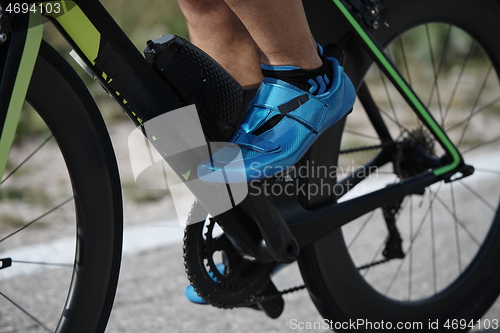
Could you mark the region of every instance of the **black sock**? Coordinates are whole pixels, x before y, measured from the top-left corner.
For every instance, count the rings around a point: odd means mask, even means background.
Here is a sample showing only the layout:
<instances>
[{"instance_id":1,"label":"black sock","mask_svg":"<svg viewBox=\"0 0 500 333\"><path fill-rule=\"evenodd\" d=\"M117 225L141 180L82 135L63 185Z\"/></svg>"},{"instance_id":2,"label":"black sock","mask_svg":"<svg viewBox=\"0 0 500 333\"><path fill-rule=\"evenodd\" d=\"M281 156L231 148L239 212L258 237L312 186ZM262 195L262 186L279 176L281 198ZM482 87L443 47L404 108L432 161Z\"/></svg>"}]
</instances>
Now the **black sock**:
<instances>
[{"instance_id":1,"label":"black sock","mask_svg":"<svg viewBox=\"0 0 500 333\"><path fill-rule=\"evenodd\" d=\"M263 65L262 72L265 77L270 77L282 80L310 93L315 94L324 92L320 87L322 83L317 81L319 76L326 86L332 81L330 65L324 56L320 55L323 65L316 69L311 70L307 70L290 66L290 69L282 70L274 70L271 68L275 67L278 69L283 68L287 68L287 66L269 66Z\"/></svg>"},{"instance_id":2,"label":"black sock","mask_svg":"<svg viewBox=\"0 0 500 333\"><path fill-rule=\"evenodd\" d=\"M264 76L278 79L286 82L314 95L325 92L332 80L332 70L330 65L323 53L323 49L319 46L319 55L323 63L319 68L311 70L307 70L292 66L276 66L262 65L262 72ZM253 134L255 135L259 135L275 126L285 115L276 115L260 126Z\"/></svg>"}]
</instances>

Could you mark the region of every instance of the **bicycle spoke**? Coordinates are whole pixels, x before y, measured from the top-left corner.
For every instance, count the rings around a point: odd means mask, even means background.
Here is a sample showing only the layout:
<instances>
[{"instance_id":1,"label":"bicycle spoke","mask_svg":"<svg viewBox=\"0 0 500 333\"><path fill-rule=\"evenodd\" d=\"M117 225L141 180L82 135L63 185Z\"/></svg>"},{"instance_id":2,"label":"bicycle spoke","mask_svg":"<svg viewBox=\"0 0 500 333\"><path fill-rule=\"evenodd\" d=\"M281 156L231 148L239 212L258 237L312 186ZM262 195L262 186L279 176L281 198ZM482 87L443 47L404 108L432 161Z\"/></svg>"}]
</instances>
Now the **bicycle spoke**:
<instances>
[{"instance_id":1,"label":"bicycle spoke","mask_svg":"<svg viewBox=\"0 0 500 333\"><path fill-rule=\"evenodd\" d=\"M412 238L411 236L409 248L407 249L406 254L407 254L412 250L413 246L413 245L421 230L424 223L427 218L429 211L430 210L427 210L421 220L418 228L416 233ZM393 285L397 278L401 270L401 268L405 261L408 256L404 255L406 256L402 259L402 261L392 279L386 291L386 294L388 294ZM441 182L438 188L434 194L429 188L430 193L434 195L432 199L432 202L436 199L442 183Z\"/></svg>"},{"instance_id":2,"label":"bicycle spoke","mask_svg":"<svg viewBox=\"0 0 500 333\"><path fill-rule=\"evenodd\" d=\"M500 171L487 169L483 168L475 168L475 172L481 172L495 174L500 175Z\"/></svg>"},{"instance_id":3,"label":"bicycle spoke","mask_svg":"<svg viewBox=\"0 0 500 333\"><path fill-rule=\"evenodd\" d=\"M425 212L421 220L418 228L416 233L414 235L410 240L410 244L408 249L407 252L412 250L413 244L420 233L422 229L423 224L430 213L432 209L428 208ZM433 204L436 199L438 199L438 194L442 186L442 183L438 183L440 184L434 193L429 187L428 191L431 193L430 206L428 207L432 207ZM424 202L424 198L421 202L420 207Z\"/></svg>"},{"instance_id":4,"label":"bicycle spoke","mask_svg":"<svg viewBox=\"0 0 500 333\"><path fill-rule=\"evenodd\" d=\"M28 264L40 265L45 266L51 266L64 267L68 267L73 268L74 264L60 263L41 262L30 261L18 260L12 260L13 263Z\"/></svg>"},{"instance_id":5,"label":"bicycle spoke","mask_svg":"<svg viewBox=\"0 0 500 333\"><path fill-rule=\"evenodd\" d=\"M371 260L370 263L374 263L377 256L381 253L382 249L384 246L386 242L384 239L378 248L374 253L374 255ZM363 275L365 278L373 266L368 266L364 271ZM359 267L358 270L360 269Z\"/></svg>"},{"instance_id":6,"label":"bicycle spoke","mask_svg":"<svg viewBox=\"0 0 500 333\"><path fill-rule=\"evenodd\" d=\"M443 121L444 117L442 108L438 82L438 75L439 71L436 67L435 59L434 58L434 54L430 38L430 34L428 24L425 24L427 40L428 45L431 59L434 76L433 85L432 85L428 103L427 104L430 108L435 89L436 93L436 96L438 104L440 116L441 116L441 123L443 123ZM446 45L446 40L445 43ZM443 48L445 47L444 45Z\"/></svg>"},{"instance_id":7,"label":"bicycle spoke","mask_svg":"<svg viewBox=\"0 0 500 333\"><path fill-rule=\"evenodd\" d=\"M380 141L380 139L379 137L371 136L366 134L353 131L352 130L344 129L343 133L348 133L353 135L357 135L358 136L367 138L372 139L379 141Z\"/></svg>"},{"instance_id":8,"label":"bicycle spoke","mask_svg":"<svg viewBox=\"0 0 500 333\"><path fill-rule=\"evenodd\" d=\"M379 70L380 75L387 97L389 103L394 117L394 121L396 124L400 124L398 119L394 105L389 91L388 86L385 80L385 76L383 74L381 70ZM400 127L402 127L401 124Z\"/></svg>"},{"instance_id":9,"label":"bicycle spoke","mask_svg":"<svg viewBox=\"0 0 500 333\"><path fill-rule=\"evenodd\" d=\"M499 140L500 138L500 136L498 136L492 139L481 143L471 147L467 149L462 151L462 155L466 154L468 152L478 148L485 145L493 143Z\"/></svg>"},{"instance_id":10,"label":"bicycle spoke","mask_svg":"<svg viewBox=\"0 0 500 333\"><path fill-rule=\"evenodd\" d=\"M42 40L32 56L36 62L29 88L24 95L18 95L15 101L21 109L18 127L11 128L14 141L7 154L6 169L0 180L1 213L0 244L1 283L0 294L0 332L55 332L66 333L103 331L109 318L117 286L122 240L122 199L116 159L108 129L88 90L71 67L58 52ZM83 308L65 305L92 304Z\"/></svg>"},{"instance_id":11,"label":"bicycle spoke","mask_svg":"<svg viewBox=\"0 0 500 333\"><path fill-rule=\"evenodd\" d=\"M23 230L37 222L48 215L60 208L74 199L73 198L72 196L61 203L45 213L36 218L22 227L6 236L1 239L0 238L0 243L4 241L18 233Z\"/></svg>"},{"instance_id":12,"label":"bicycle spoke","mask_svg":"<svg viewBox=\"0 0 500 333\"><path fill-rule=\"evenodd\" d=\"M450 185L451 198L452 202L452 207L454 220L455 230L455 237L457 249L457 258L459 270L459 273L462 273L461 257L460 244L458 230L458 220L457 216L455 198L453 186L453 182Z\"/></svg>"},{"instance_id":13,"label":"bicycle spoke","mask_svg":"<svg viewBox=\"0 0 500 333\"><path fill-rule=\"evenodd\" d=\"M379 111L383 114L396 125L398 126L400 131L399 136L400 138L404 132L409 134L408 130L403 126L396 120L391 117L388 113L388 112L380 108Z\"/></svg>"},{"instance_id":14,"label":"bicycle spoke","mask_svg":"<svg viewBox=\"0 0 500 333\"><path fill-rule=\"evenodd\" d=\"M388 88L381 71L379 70L384 86L391 109L394 116L394 117L390 116L388 111L383 110L379 105L379 108L378 108L380 112L384 115L391 121L399 128L400 132L397 137L400 138L405 134L412 136L413 136L411 132L404 126L400 123L396 113L394 105L390 96L390 94ZM417 116L415 115L416 119L419 124L421 124L421 122Z\"/></svg>"},{"instance_id":15,"label":"bicycle spoke","mask_svg":"<svg viewBox=\"0 0 500 333\"><path fill-rule=\"evenodd\" d=\"M473 224L475 211L465 206L469 203L488 224L491 220L482 216L496 214L495 197L491 196L490 187L480 187L475 178L459 179L460 186L443 181L426 188L425 193L413 194L406 198L397 213L397 227L402 239L404 257L400 260L388 259L382 253L388 241L385 234L384 218L377 213L366 214L356 222L347 226L345 244L357 266L359 274L376 290L387 297L406 302L414 302L431 298L462 276L469 264L475 260L474 252L478 250L489 227ZM451 24L434 23L423 24L416 30L395 37L386 48L388 57L392 59L405 79L433 115L437 123L456 145L467 163L469 159L499 144L500 133L494 134L495 121L500 105L500 92L495 69L490 63L478 43ZM374 65L365 79L368 89L374 92L373 101L396 144L392 167L413 176L426 169L420 169L412 154L423 141L428 145L423 148L431 155L440 158L444 148L407 103L379 66ZM362 146L368 146L369 140L378 140L369 132L351 125L347 131L349 140L360 140ZM475 163L471 160L476 172L485 175L500 175L500 170L490 166L476 168ZM373 156L359 154L359 158L363 162ZM369 236L372 231L377 240L370 240ZM423 131L424 137L414 135ZM372 186L385 186L386 182ZM427 283L420 283L425 276Z\"/></svg>"},{"instance_id":16,"label":"bicycle spoke","mask_svg":"<svg viewBox=\"0 0 500 333\"><path fill-rule=\"evenodd\" d=\"M478 102L483 92L492 68L492 65L490 64L485 77L483 81L479 92L478 95L475 100L472 107L468 119L467 117L467 122L465 125L459 140L456 146L460 146L462 142L465 135L465 133L468 128L469 123Z\"/></svg>"},{"instance_id":17,"label":"bicycle spoke","mask_svg":"<svg viewBox=\"0 0 500 333\"><path fill-rule=\"evenodd\" d=\"M433 211L433 201L429 200L430 217L431 229L431 239L432 249L431 247L432 253L432 260L433 280L434 294L438 293L437 292L437 280L436 257L435 236L434 220Z\"/></svg>"},{"instance_id":18,"label":"bicycle spoke","mask_svg":"<svg viewBox=\"0 0 500 333\"><path fill-rule=\"evenodd\" d=\"M448 24L448 28L441 54L441 60L438 68L438 72L434 83L437 87L437 76L439 76L444 65L445 56L449 40L451 33L452 26ZM440 113L443 114L441 102L441 98L439 99L440 105ZM444 115L442 115L442 118L441 127L444 127Z\"/></svg>"},{"instance_id":19,"label":"bicycle spoke","mask_svg":"<svg viewBox=\"0 0 500 333\"><path fill-rule=\"evenodd\" d=\"M405 261L405 259L403 259L399 265L394 276L386 290L385 292L386 296L390 291L400 272L403 265Z\"/></svg>"},{"instance_id":20,"label":"bicycle spoke","mask_svg":"<svg viewBox=\"0 0 500 333\"><path fill-rule=\"evenodd\" d=\"M371 213L368 217L363 223L361 227L353 238L348 246L348 248L350 248L361 233L363 231L367 224L373 217L375 213L375 210L371 212Z\"/></svg>"},{"instance_id":21,"label":"bicycle spoke","mask_svg":"<svg viewBox=\"0 0 500 333\"><path fill-rule=\"evenodd\" d=\"M493 213L497 212L496 211L495 207L489 203L478 193L470 187L468 185L467 186L463 180L459 180L459 183L472 193L475 196L489 208L490 208Z\"/></svg>"},{"instance_id":22,"label":"bicycle spoke","mask_svg":"<svg viewBox=\"0 0 500 333\"><path fill-rule=\"evenodd\" d=\"M388 57L393 60L399 72L446 135L455 145L466 163L474 166L476 177L467 177L458 180L459 185L443 181L430 185L423 191L408 196L395 212L396 226L402 241L401 246L394 232L394 251L383 253L384 246L390 245L386 232L388 217L380 214L367 214L352 224L346 225L345 247L358 268L359 277L363 277L367 284L359 285L358 298L383 302L387 298L403 303L436 305L446 299L454 309L453 299L455 295L450 292L450 286L465 287L471 283L469 273L477 274L477 264L494 265L494 260L477 255L479 251L493 249L486 237L498 237L491 225L497 222L499 191L492 182L500 172L492 161L500 144L500 132L496 131L496 119L500 112L500 90L498 68L490 59L497 59L498 47L488 44L492 39L475 40L473 36L480 36L481 29L468 25L465 30L449 22L463 22L465 15L454 21L449 21L443 13L441 23L422 21L416 26L412 20L401 30L380 39ZM400 182L429 170L434 162L429 155L447 164L445 148L441 140L427 124L428 120L421 117L390 77L384 74L385 68L373 64L363 79L375 105L371 109L378 111L393 140L393 154L382 170L392 170L403 176ZM371 143L373 133L352 122L348 125L351 142L359 141L363 147ZM367 153L356 154L359 165L366 164L374 156ZM388 182L369 183L370 191L384 188ZM411 316L411 306L403 311ZM340 297L341 293L332 291L332 295ZM376 304L370 313L376 312ZM397 252L400 245L403 253ZM358 313L364 313L365 309L360 309ZM324 261L329 260L326 252Z\"/></svg>"},{"instance_id":23,"label":"bicycle spoke","mask_svg":"<svg viewBox=\"0 0 500 333\"><path fill-rule=\"evenodd\" d=\"M398 42L401 52L403 60L405 70L407 75L407 79L410 86L412 86L412 82L408 64L405 50L404 45L402 39L403 39L401 36L399 39L398 37Z\"/></svg>"},{"instance_id":24,"label":"bicycle spoke","mask_svg":"<svg viewBox=\"0 0 500 333\"><path fill-rule=\"evenodd\" d=\"M30 159L47 143L54 137L51 135L44 141L30 154L16 167L0 182L0 186L2 184L16 172Z\"/></svg>"},{"instance_id":25,"label":"bicycle spoke","mask_svg":"<svg viewBox=\"0 0 500 333\"><path fill-rule=\"evenodd\" d=\"M17 303L0 291L0 296L4 297L4 298L17 308L20 310L33 321L39 326L46 331L50 333L54 332L51 330L44 324L38 319Z\"/></svg>"},{"instance_id":26,"label":"bicycle spoke","mask_svg":"<svg viewBox=\"0 0 500 333\"><path fill-rule=\"evenodd\" d=\"M412 86L412 79L410 73L407 59L404 45L402 35L399 39L398 37L398 43L400 47L400 50L402 55L404 67L406 72L409 85ZM415 118L418 122L418 117L415 113Z\"/></svg>"},{"instance_id":27,"label":"bicycle spoke","mask_svg":"<svg viewBox=\"0 0 500 333\"><path fill-rule=\"evenodd\" d=\"M386 242L386 240L384 240L380 246L379 246L377 251L375 251L374 256L371 261L367 264L358 267L358 270L365 269L365 273L364 274L366 275L371 267L376 266L373 264L377 264L391 260L389 259L385 259L376 262L375 260L379 253L383 253L381 251L383 247ZM359 235L366 225L372 218L375 212L376 211L372 211L372 213L365 221L362 226L348 246L348 248L353 244L355 240ZM408 203L406 202L401 209L402 212L406 207Z\"/></svg>"},{"instance_id":28,"label":"bicycle spoke","mask_svg":"<svg viewBox=\"0 0 500 333\"><path fill-rule=\"evenodd\" d=\"M411 299L411 293L412 289L411 288L412 284L411 283L413 263L413 252L414 251L410 250L408 256L409 254L409 264L408 285L408 301L412 300ZM409 211L410 209L409 217L410 235L410 239L413 238L413 199L410 195L410 204Z\"/></svg>"},{"instance_id":29,"label":"bicycle spoke","mask_svg":"<svg viewBox=\"0 0 500 333\"><path fill-rule=\"evenodd\" d=\"M499 101L500 101L500 97L499 95L496 99L484 106L473 112L471 117L461 121L458 123L457 123L446 129L444 130L448 132L455 129L468 122L470 122L470 119L483 111L488 110L488 109Z\"/></svg>"},{"instance_id":30,"label":"bicycle spoke","mask_svg":"<svg viewBox=\"0 0 500 333\"><path fill-rule=\"evenodd\" d=\"M480 244L479 242L467 228L460 219L456 218L458 219L456 220L458 223L464 230L474 242L476 245L480 246ZM454 219L455 217L452 211L444 201L438 197L437 200L445 209Z\"/></svg>"},{"instance_id":31,"label":"bicycle spoke","mask_svg":"<svg viewBox=\"0 0 500 333\"><path fill-rule=\"evenodd\" d=\"M471 46L462 64L458 77L456 81L450 97L449 101L445 110L444 119L445 122L450 109L455 96L462 78L465 68L466 65L474 49L475 44L472 40L471 45Z\"/></svg>"}]
</instances>

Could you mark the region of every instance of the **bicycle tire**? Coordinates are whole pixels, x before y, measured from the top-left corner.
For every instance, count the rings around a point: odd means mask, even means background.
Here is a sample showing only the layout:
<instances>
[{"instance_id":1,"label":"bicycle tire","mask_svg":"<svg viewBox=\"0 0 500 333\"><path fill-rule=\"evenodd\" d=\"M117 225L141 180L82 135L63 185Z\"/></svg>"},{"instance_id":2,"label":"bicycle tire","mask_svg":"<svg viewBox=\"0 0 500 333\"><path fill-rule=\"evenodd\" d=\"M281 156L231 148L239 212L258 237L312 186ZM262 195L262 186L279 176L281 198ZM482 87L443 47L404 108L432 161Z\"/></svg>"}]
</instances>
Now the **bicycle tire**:
<instances>
[{"instance_id":1,"label":"bicycle tire","mask_svg":"<svg viewBox=\"0 0 500 333\"><path fill-rule=\"evenodd\" d=\"M68 267L36 271L30 275L20 273L9 279L4 280L0 300L0 327L6 327L25 332L104 332L111 312L116 291L121 258L122 232L122 211L121 188L116 160L107 129L96 105L82 81L69 64L47 43L42 43L27 95L26 100L38 114L50 131L57 144L45 144L42 148L52 151L50 147L57 147L62 155L61 164L66 167L69 181L69 205L74 204L74 217L63 216L64 220L55 226L53 231L46 226L61 219L51 209L47 209L49 213L14 235L9 231L2 250L8 258L12 254L13 266L1 271L6 273L15 266L35 266L33 262L19 263L14 256L20 253L16 244L21 244L21 250L44 249L47 244L61 244L59 230L64 230L72 219L76 221L71 249L75 254L72 262L64 264ZM25 295L18 290L20 286L3 289L17 281L22 281L37 274L40 282L29 281L25 284L36 285L35 290L41 294ZM68 286L67 290L44 291L54 275L62 269L68 280L52 282L56 289ZM9 183L20 183L15 175L4 180L4 194ZM54 239L38 239L37 234L56 233ZM18 170L23 170L21 177L37 169L25 165ZM43 268L54 264L49 257L44 258ZM61 297L59 303L50 308L56 296ZM21 241L24 233L27 242ZM73 207L65 208L73 213ZM12 295L19 292L18 299ZM35 191L35 185L28 187ZM65 252L58 247L57 252ZM36 211L35 207L28 210ZM41 302L36 303L39 297Z\"/></svg>"},{"instance_id":2,"label":"bicycle tire","mask_svg":"<svg viewBox=\"0 0 500 333\"><path fill-rule=\"evenodd\" d=\"M497 261L500 254L500 219L498 209L498 197L493 197L494 203L492 214L491 225L478 250L466 268L462 270L456 278L450 281L437 292L415 300L396 299L382 294L360 273L359 264L355 262L342 230L338 230L302 250L299 260L301 272L312 299L322 316L326 319L327 326L341 332L365 332L380 331L380 322L391 323L392 329L396 329L397 323L423 323L423 330L430 329L429 324L437 320L440 328L449 331L466 331L471 329L470 324L482 317L496 299L500 292L500 266ZM499 28L500 5L498 1L482 0L474 3L464 0L455 1L445 0L420 0L400 1L388 0L382 2L381 11L391 20L388 27L381 28L375 35L380 45L386 47L405 33L420 26L426 27L433 22L444 23L459 28L470 36L482 49L492 63L492 68L498 73L500 69L500 49L491 32ZM360 319L379 325L379 329L365 325L344 325ZM446 323L450 324L464 319L468 325L444 327ZM420 327L410 327L407 331L422 331ZM463 207L471 206L469 202L464 201ZM406 69L400 68L404 76ZM413 253L414 258L419 253Z\"/></svg>"}]
</instances>

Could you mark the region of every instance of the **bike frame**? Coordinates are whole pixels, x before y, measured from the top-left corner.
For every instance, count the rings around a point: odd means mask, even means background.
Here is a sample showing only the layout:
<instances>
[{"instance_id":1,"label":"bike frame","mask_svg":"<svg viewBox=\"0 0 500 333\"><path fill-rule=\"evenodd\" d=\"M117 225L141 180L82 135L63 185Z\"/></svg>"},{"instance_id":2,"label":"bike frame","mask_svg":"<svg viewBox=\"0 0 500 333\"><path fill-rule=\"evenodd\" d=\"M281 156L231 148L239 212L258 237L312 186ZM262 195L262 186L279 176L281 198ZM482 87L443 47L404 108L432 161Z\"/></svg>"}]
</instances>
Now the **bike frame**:
<instances>
[{"instance_id":1,"label":"bike frame","mask_svg":"<svg viewBox=\"0 0 500 333\"><path fill-rule=\"evenodd\" d=\"M454 174L466 176L473 172L472 168L465 165L459 152L372 36L370 28L356 20L347 0L304 0L307 15L329 15L330 22L335 21L335 32L328 32L320 27L317 40L321 43L334 40L339 42L347 55L348 62L345 68L359 92L359 98L363 104L374 127L384 143L384 147L374 160L363 167L380 166L391 161L396 142L392 139L374 103L369 104L371 97L363 83L363 78L369 66L375 61L447 153L447 164L374 192L337 204L335 198L320 195L307 199L297 196L272 198L265 213L245 214L249 204L243 203L239 211L235 209L220 215L220 220L238 242L248 243L245 249L258 247L259 234L252 238L247 235L258 232L250 229L244 220L253 215L264 224L275 219L284 220L297 241L299 248L303 248L339 227L376 208L396 201L407 195L420 192L426 187L442 180L451 181ZM177 109L183 106L171 89L150 66L98 0L79 1L50 1L60 3L65 11L64 15L46 15L58 28L97 79L138 127L142 127L145 122L171 110ZM6 66L0 73L2 77L0 89L0 175L3 173L21 109L35 63L42 36L43 27L40 13L18 16L12 26L12 32L6 44L0 46L0 60L5 59ZM341 134L345 122L341 121L322 135L309 151L306 159L317 162L316 165L337 165ZM358 170L339 185L357 184L369 175ZM255 250L254 255L263 261L269 260ZM309 183L317 183L318 179L310 178L302 181ZM311 19L311 27L314 33L318 28ZM269 243L266 238L267 246L271 248L278 245ZM341 195L349 191L346 185ZM25 1L32 4L37 1Z\"/></svg>"}]
</instances>

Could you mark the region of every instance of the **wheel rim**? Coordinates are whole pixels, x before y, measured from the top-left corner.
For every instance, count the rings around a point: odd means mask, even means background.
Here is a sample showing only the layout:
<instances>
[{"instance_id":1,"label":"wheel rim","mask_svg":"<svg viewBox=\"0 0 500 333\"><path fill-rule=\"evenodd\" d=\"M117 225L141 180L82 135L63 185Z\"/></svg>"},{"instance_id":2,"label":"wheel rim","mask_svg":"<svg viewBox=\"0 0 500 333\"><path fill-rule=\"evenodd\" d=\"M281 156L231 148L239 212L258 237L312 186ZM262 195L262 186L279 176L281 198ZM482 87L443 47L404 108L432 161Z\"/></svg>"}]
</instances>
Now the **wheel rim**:
<instances>
[{"instance_id":1,"label":"wheel rim","mask_svg":"<svg viewBox=\"0 0 500 333\"><path fill-rule=\"evenodd\" d=\"M392 299L410 301L431 297L442 291L460 276L474 257L487 234L497 210L499 195L494 183L499 180L500 170L493 168L492 159L500 158L498 151L493 149L500 139L494 129L500 98L500 89L497 75L487 56L473 39L457 27L445 24L429 23L410 30L392 42L386 50L396 63L401 72L433 114L438 123L445 128L450 138L462 153L466 163L474 166L477 170L472 176L449 184L439 183L427 188L423 196L413 195L406 198L402 205L397 224L404 241L403 250L407 256L401 260L392 260L384 264L367 268L359 273L374 289ZM381 212L372 212L343 228L346 244L354 263L358 267L384 259L381 254L388 233ZM382 116L389 125L393 138L398 140L410 136L409 131L420 128L420 122L408 108L395 90L377 70L372 68L366 80L373 96L380 108ZM373 144L374 135L356 130L356 119L349 119L344 142L348 145L364 143ZM365 184L365 190L397 181L390 168L382 170ZM435 155L440 158L444 152L436 145Z\"/></svg>"},{"instance_id":2,"label":"wheel rim","mask_svg":"<svg viewBox=\"0 0 500 333\"><path fill-rule=\"evenodd\" d=\"M44 123L32 108L26 106L23 110L20 125L16 133L16 139L9 157L8 168L0 185L2 220L0 227L0 259L12 258L12 266L0 270L1 287L0 292L1 331L46 332L54 332L58 324L68 293L73 273L76 244L76 217L72 188L63 158L53 137Z\"/></svg>"},{"instance_id":3,"label":"wheel rim","mask_svg":"<svg viewBox=\"0 0 500 333\"><path fill-rule=\"evenodd\" d=\"M11 161L0 188L5 193L13 192L9 186L19 193L12 199L17 199L16 208L11 208L16 227L2 235L5 251L0 250L7 257L28 252L37 254L33 257L24 256L23 261L36 261L36 264L16 262L10 267L0 270L0 275L8 275L17 265L44 269L43 274L38 271L25 273L23 279L36 278L38 282L28 281L14 286L2 281L3 298L0 294L1 329L5 331L42 332L104 332L111 310L116 289L120 265L122 232L122 210L120 185L117 166L110 140L103 121L88 91L68 64L63 61L57 53L43 42L26 98L41 117L36 116L35 126L25 129L22 120L16 131L16 139L21 138L22 143L14 144L10 157ZM7 217L7 204L1 207L3 222ZM26 119L25 113L36 115L31 108L22 111L22 119ZM47 248L54 248L55 257L49 258ZM21 281L21 277L15 276L8 281ZM63 277L53 275L64 271ZM42 162L34 163L39 157ZM14 170L16 175L8 176Z\"/></svg>"}]
</instances>

